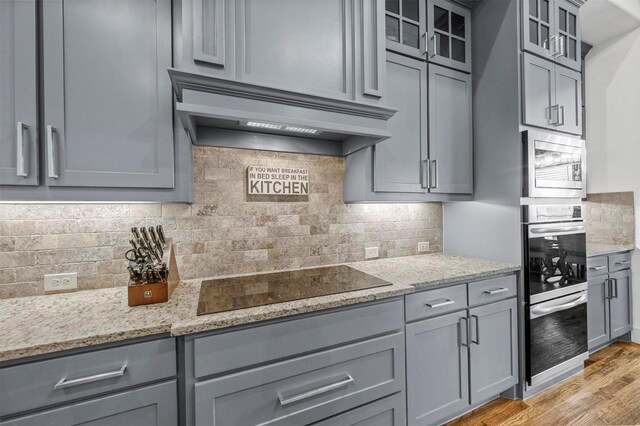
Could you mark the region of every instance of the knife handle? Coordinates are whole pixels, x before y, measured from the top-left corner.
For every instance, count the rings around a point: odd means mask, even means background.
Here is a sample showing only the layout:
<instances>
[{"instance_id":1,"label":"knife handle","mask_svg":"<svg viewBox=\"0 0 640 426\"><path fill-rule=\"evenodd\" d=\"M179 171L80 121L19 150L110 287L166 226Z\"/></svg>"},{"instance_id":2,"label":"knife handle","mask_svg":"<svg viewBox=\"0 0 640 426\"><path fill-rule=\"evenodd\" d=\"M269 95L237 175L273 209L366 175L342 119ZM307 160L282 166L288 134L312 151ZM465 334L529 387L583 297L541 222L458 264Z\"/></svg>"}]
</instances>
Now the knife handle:
<instances>
[{"instance_id":1,"label":"knife handle","mask_svg":"<svg viewBox=\"0 0 640 426\"><path fill-rule=\"evenodd\" d=\"M161 243L164 245L166 244L166 240L164 232L162 225L158 225L156 229L157 231L157 233Z\"/></svg>"},{"instance_id":2,"label":"knife handle","mask_svg":"<svg viewBox=\"0 0 640 426\"><path fill-rule=\"evenodd\" d=\"M150 235L152 241L155 246L157 246L159 242L157 236L156 232L153 226L152 226L148 228L148 231Z\"/></svg>"}]
</instances>

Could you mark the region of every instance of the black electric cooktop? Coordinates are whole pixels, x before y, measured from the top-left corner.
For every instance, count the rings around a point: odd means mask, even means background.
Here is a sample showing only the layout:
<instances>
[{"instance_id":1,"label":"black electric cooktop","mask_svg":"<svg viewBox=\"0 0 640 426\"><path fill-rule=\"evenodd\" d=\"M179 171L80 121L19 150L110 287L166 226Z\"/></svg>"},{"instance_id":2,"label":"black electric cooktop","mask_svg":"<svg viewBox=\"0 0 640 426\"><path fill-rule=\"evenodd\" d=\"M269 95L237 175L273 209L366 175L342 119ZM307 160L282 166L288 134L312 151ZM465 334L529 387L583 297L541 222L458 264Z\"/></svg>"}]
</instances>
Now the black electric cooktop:
<instances>
[{"instance_id":1,"label":"black electric cooktop","mask_svg":"<svg viewBox=\"0 0 640 426\"><path fill-rule=\"evenodd\" d=\"M198 305L197 315L203 315L296 300L392 285L388 282L347 266L335 266L237 277L207 280L202 282Z\"/></svg>"}]
</instances>

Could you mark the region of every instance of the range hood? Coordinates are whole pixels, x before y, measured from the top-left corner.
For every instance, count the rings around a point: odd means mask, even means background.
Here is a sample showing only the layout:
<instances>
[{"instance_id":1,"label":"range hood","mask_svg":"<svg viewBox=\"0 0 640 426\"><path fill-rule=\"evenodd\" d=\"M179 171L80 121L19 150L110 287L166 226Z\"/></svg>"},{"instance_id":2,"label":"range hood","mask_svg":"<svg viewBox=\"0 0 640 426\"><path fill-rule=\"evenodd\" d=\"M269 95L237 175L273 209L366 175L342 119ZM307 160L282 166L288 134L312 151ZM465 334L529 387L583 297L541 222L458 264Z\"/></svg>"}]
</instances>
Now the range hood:
<instances>
[{"instance_id":1,"label":"range hood","mask_svg":"<svg viewBox=\"0 0 640 426\"><path fill-rule=\"evenodd\" d=\"M222 146L343 156L390 138L391 134L387 127L387 120L395 114L396 109L346 100L332 99L250 84L177 69L168 69L177 96L176 109L183 125L194 144Z\"/></svg>"}]
</instances>

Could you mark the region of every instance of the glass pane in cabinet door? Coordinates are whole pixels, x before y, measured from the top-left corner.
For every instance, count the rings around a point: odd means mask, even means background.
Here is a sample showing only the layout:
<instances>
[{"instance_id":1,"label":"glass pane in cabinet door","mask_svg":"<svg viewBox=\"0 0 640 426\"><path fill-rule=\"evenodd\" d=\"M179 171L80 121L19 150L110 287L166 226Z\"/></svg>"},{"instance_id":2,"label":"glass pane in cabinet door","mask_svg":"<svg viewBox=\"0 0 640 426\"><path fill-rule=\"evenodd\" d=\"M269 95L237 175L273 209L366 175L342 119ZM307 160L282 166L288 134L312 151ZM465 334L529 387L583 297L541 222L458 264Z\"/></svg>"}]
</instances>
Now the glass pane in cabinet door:
<instances>
[{"instance_id":1,"label":"glass pane in cabinet door","mask_svg":"<svg viewBox=\"0 0 640 426\"><path fill-rule=\"evenodd\" d=\"M402 16L417 21L419 20L419 5L418 0L403 0L402 5Z\"/></svg>"},{"instance_id":2,"label":"glass pane in cabinet door","mask_svg":"<svg viewBox=\"0 0 640 426\"><path fill-rule=\"evenodd\" d=\"M549 27L548 27L544 25L540 25L540 44L543 48L548 50L550 49L549 34Z\"/></svg>"},{"instance_id":3,"label":"glass pane in cabinet door","mask_svg":"<svg viewBox=\"0 0 640 426\"><path fill-rule=\"evenodd\" d=\"M463 63L466 61L465 42L454 38L451 38L451 59Z\"/></svg>"},{"instance_id":4,"label":"glass pane in cabinet door","mask_svg":"<svg viewBox=\"0 0 640 426\"><path fill-rule=\"evenodd\" d=\"M449 33L449 16L448 11L444 9L434 5L434 27L437 29Z\"/></svg>"},{"instance_id":5,"label":"glass pane in cabinet door","mask_svg":"<svg viewBox=\"0 0 640 426\"><path fill-rule=\"evenodd\" d=\"M558 21L559 29L562 31L566 32L567 30L567 13L565 9L560 8L558 17L559 23Z\"/></svg>"},{"instance_id":6,"label":"glass pane in cabinet door","mask_svg":"<svg viewBox=\"0 0 640 426\"><path fill-rule=\"evenodd\" d=\"M436 34L435 37L436 50L436 54L443 57L448 58L450 57L449 48L449 42L450 38L448 36L440 34Z\"/></svg>"},{"instance_id":7,"label":"glass pane in cabinet door","mask_svg":"<svg viewBox=\"0 0 640 426\"><path fill-rule=\"evenodd\" d=\"M529 25L529 41L534 44L538 45L538 25L537 21L533 20L530 20Z\"/></svg>"},{"instance_id":8,"label":"glass pane in cabinet door","mask_svg":"<svg viewBox=\"0 0 640 426\"><path fill-rule=\"evenodd\" d=\"M541 0L540 5L540 19L545 22L549 24L549 0Z\"/></svg>"},{"instance_id":9,"label":"glass pane in cabinet door","mask_svg":"<svg viewBox=\"0 0 640 426\"><path fill-rule=\"evenodd\" d=\"M577 21L576 15L569 13L569 34L573 36L576 36L576 19Z\"/></svg>"},{"instance_id":10,"label":"glass pane in cabinet door","mask_svg":"<svg viewBox=\"0 0 640 426\"><path fill-rule=\"evenodd\" d=\"M451 12L451 32L452 34L465 39L465 19L464 17L453 12Z\"/></svg>"},{"instance_id":11,"label":"glass pane in cabinet door","mask_svg":"<svg viewBox=\"0 0 640 426\"><path fill-rule=\"evenodd\" d=\"M573 60L577 60L577 44L576 40L572 39L569 39L568 44L569 42L568 49L568 57Z\"/></svg>"},{"instance_id":12,"label":"glass pane in cabinet door","mask_svg":"<svg viewBox=\"0 0 640 426\"><path fill-rule=\"evenodd\" d=\"M417 48L419 48L419 26L411 24L403 20L402 27L403 38L402 43L405 45Z\"/></svg>"},{"instance_id":13,"label":"glass pane in cabinet door","mask_svg":"<svg viewBox=\"0 0 640 426\"><path fill-rule=\"evenodd\" d=\"M399 0L385 0L385 7L387 11L397 14L399 14Z\"/></svg>"},{"instance_id":14,"label":"glass pane in cabinet door","mask_svg":"<svg viewBox=\"0 0 640 426\"><path fill-rule=\"evenodd\" d=\"M386 17L385 25L386 37L389 41L400 42L399 27L399 19L387 16Z\"/></svg>"},{"instance_id":15,"label":"glass pane in cabinet door","mask_svg":"<svg viewBox=\"0 0 640 426\"><path fill-rule=\"evenodd\" d=\"M538 16L538 0L529 0L529 16L537 18Z\"/></svg>"}]
</instances>

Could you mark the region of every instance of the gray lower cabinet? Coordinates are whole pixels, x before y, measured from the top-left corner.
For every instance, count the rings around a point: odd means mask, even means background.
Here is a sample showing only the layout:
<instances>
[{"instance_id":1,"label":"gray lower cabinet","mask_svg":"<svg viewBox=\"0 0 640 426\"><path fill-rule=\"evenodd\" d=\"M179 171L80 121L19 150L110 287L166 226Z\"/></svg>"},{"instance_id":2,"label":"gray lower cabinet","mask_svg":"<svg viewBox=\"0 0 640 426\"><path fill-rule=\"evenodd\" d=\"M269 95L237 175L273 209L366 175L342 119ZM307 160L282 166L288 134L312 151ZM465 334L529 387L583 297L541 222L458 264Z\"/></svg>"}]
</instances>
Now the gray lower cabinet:
<instances>
[{"instance_id":1,"label":"gray lower cabinet","mask_svg":"<svg viewBox=\"0 0 640 426\"><path fill-rule=\"evenodd\" d=\"M314 424L314 426L406 426L406 399L404 393L398 393L394 395L360 407L355 409Z\"/></svg>"},{"instance_id":2,"label":"gray lower cabinet","mask_svg":"<svg viewBox=\"0 0 640 426\"><path fill-rule=\"evenodd\" d=\"M170 188L174 186L173 119L171 82L166 70L172 65L171 3L167 1L144 0L112 2L73 0L52 0L43 2L43 71L44 127L42 131L46 152L46 184L50 186L136 188Z\"/></svg>"},{"instance_id":3,"label":"gray lower cabinet","mask_svg":"<svg viewBox=\"0 0 640 426\"><path fill-rule=\"evenodd\" d=\"M0 421L1 426L19 426L48 425L52 426L67 425L87 425L96 426L119 425L152 426L172 426L177 424L177 415L176 380L154 385L77 403L71 405L5 421Z\"/></svg>"},{"instance_id":4,"label":"gray lower cabinet","mask_svg":"<svg viewBox=\"0 0 640 426\"><path fill-rule=\"evenodd\" d=\"M546 128L552 130L579 135L582 134L582 86L580 73L524 52L522 65L523 79L522 89L523 117L523 124Z\"/></svg>"},{"instance_id":5,"label":"gray lower cabinet","mask_svg":"<svg viewBox=\"0 0 640 426\"><path fill-rule=\"evenodd\" d=\"M374 421L384 424L404 424L404 404L396 399L385 405L375 405L376 402L392 396L405 395L405 344L402 300L396 299L383 302L321 312L264 324L252 325L224 332L186 337L184 347L185 372L184 410L179 424L194 425L249 425L253 424L296 425L323 422L331 424L341 417L346 424L369 424Z\"/></svg>"},{"instance_id":6,"label":"gray lower cabinet","mask_svg":"<svg viewBox=\"0 0 640 426\"><path fill-rule=\"evenodd\" d=\"M23 1L0 1L0 185L38 185L39 165L37 109L37 85L36 0L27 0Z\"/></svg>"},{"instance_id":7,"label":"gray lower cabinet","mask_svg":"<svg viewBox=\"0 0 640 426\"><path fill-rule=\"evenodd\" d=\"M508 299L500 300L500 295L508 292L515 280L512 276L482 282L463 285L471 291L477 284L499 300L477 307L473 307L411 323L406 325L407 356L407 408L409 425L434 425L450 419L495 397L518 383L518 351L517 300L512 293ZM418 293L405 297L409 300L418 302L417 295L424 303L434 306L451 306L458 302L457 285L439 290L425 291L423 297ZM433 291L438 292L433 299L427 296ZM502 293L495 292L503 287L506 291Z\"/></svg>"},{"instance_id":8,"label":"gray lower cabinet","mask_svg":"<svg viewBox=\"0 0 640 426\"><path fill-rule=\"evenodd\" d=\"M428 425L452 416L469 406L469 355L466 329L468 320L465 310L406 325L407 353L407 408L409 425Z\"/></svg>"},{"instance_id":9,"label":"gray lower cabinet","mask_svg":"<svg viewBox=\"0 0 640 426\"><path fill-rule=\"evenodd\" d=\"M256 85L329 98L344 99L367 103L379 103L384 93L384 2L380 0L353 1L349 0L310 0L302 2L279 0L265 2L261 0L192 0L182 2L181 27L194 29L184 32L183 48L177 64L180 68Z\"/></svg>"},{"instance_id":10,"label":"gray lower cabinet","mask_svg":"<svg viewBox=\"0 0 640 426\"><path fill-rule=\"evenodd\" d=\"M588 350L595 350L618 338L623 336L632 330L632 289L631 282L632 272L629 268L631 259L630 252L615 255L592 258L588 260L589 268L588 291Z\"/></svg>"}]
</instances>

